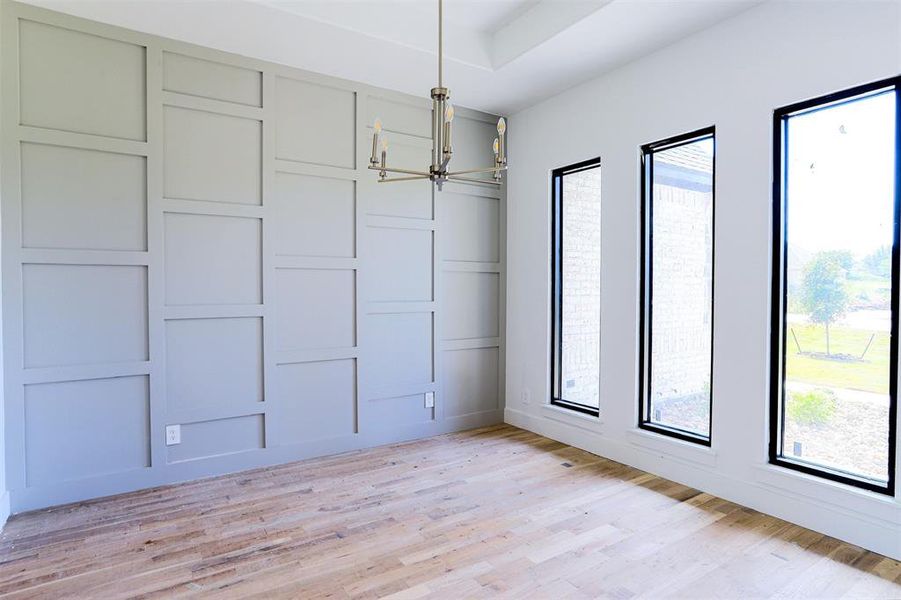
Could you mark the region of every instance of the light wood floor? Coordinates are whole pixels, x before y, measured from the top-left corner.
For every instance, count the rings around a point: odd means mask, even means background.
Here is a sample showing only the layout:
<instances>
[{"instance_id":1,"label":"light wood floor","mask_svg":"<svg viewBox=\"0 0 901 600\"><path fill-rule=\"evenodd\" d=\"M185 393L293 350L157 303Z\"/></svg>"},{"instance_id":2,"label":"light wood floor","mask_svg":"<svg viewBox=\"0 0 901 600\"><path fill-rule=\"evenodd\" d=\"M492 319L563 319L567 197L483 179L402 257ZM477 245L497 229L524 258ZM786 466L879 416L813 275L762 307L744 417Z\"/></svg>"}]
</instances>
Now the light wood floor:
<instances>
[{"instance_id":1,"label":"light wood floor","mask_svg":"<svg viewBox=\"0 0 901 600\"><path fill-rule=\"evenodd\" d=\"M826 597L901 598L901 563L510 426L500 426L113 497L12 517L0 539L0 594L13 597L86 598L205 596L231 598L441 597L582 598L680 597L685 598Z\"/></svg>"}]
</instances>

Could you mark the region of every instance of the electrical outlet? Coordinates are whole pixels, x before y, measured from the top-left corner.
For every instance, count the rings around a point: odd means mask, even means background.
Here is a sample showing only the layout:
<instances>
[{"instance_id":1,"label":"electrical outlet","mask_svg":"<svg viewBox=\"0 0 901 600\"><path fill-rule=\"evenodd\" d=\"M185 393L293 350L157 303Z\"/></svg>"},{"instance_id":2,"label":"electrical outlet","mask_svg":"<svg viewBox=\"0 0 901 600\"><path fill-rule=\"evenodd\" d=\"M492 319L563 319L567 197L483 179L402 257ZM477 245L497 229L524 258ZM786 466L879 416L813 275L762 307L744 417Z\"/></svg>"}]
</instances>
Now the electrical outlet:
<instances>
[{"instance_id":1,"label":"electrical outlet","mask_svg":"<svg viewBox=\"0 0 901 600\"><path fill-rule=\"evenodd\" d=\"M425 405L424 403L425 408L433 408L435 405L435 392L426 392L425 395Z\"/></svg>"},{"instance_id":2,"label":"electrical outlet","mask_svg":"<svg viewBox=\"0 0 901 600\"><path fill-rule=\"evenodd\" d=\"M530 403L531 397L530 389L525 388L521 390L521 402L523 405L527 405Z\"/></svg>"},{"instance_id":3,"label":"electrical outlet","mask_svg":"<svg viewBox=\"0 0 901 600\"><path fill-rule=\"evenodd\" d=\"M166 444L167 446L180 444L181 440L180 439L180 425L176 424L177 425L170 425L166 427Z\"/></svg>"}]
</instances>

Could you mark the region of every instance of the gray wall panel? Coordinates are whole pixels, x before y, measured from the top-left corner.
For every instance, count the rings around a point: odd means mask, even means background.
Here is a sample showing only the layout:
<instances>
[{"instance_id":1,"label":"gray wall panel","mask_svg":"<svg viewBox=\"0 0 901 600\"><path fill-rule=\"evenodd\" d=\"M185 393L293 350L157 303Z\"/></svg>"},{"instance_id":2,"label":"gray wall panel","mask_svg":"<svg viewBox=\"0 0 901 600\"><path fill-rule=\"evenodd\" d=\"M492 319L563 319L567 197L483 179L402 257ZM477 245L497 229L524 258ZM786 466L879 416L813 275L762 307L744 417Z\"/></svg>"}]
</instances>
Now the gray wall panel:
<instances>
[{"instance_id":1,"label":"gray wall panel","mask_svg":"<svg viewBox=\"0 0 901 600\"><path fill-rule=\"evenodd\" d=\"M261 414L186 424L181 426L181 444L168 446L168 459L170 463L193 460L262 449L264 445L264 420Z\"/></svg>"},{"instance_id":2,"label":"gray wall panel","mask_svg":"<svg viewBox=\"0 0 901 600\"><path fill-rule=\"evenodd\" d=\"M257 120L171 106L166 106L163 111L164 131L164 195L168 198L257 205L261 204L261 150L262 123Z\"/></svg>"},{"instance_id":3,"label":"gray wall panel","mask_svg":"<svg viewBox=\"0 0 901 600\"><path fill-rule=\"evenodd\" d=\"M498 387L499 365L497 348L475 348L445 352L444 358L443 397L446 404L446 416L457 416L486 411L491 411L499 408Z\"/></svg>"},{"instance_id":4,"label":"gray wall panel","mask_svg":"<svg viewBox=\"0 0 901 600\"><path fill-rule=\"evenodd\" d=\"M389 142L388 165L424 171L430 161L430 104L427 100L95 23L12 2L3 3L0 57L5 72L22 74L0 80L0 140L3 313L4 446L6 475L14 512L155 485L494 423L502 419L503 381L496 368L503 355L503 195L497 188L449 185L436 195L429 182L381 183L368 167L373 117L381 116ZM489 163L495 117L458 107L453 168ZM180 425L181 443L166 446L166 426ZM425 393L435 393L435 407L425 408Z\"/></svg>"},{"instance_id":5,"label":"gray wall panel","mask_svg":"<svg viewBox=\"0 0 901 600\"><path fill-rule=\"evenodd\" d=\"M259 71L240 68L234 66L163 51L163 90L258 107L262 105L262 75Z\"/></svg>"},{"instance_id":6,"label":"gray wall panel","mask_svg":"<svg viewBox=\"0 0 901 600\"><path fill-rule=\"evenodd\" d=\"M370 270L368 278L370 289L370 300L377 302L420 302L433 300L433 236L430 230L372 227L368 231Z\"/></svg>"},{"instance_id":7,"label":"gray wall panel","mask_svg":"<svg viewBox=\"0 0 901 600\"><path fill-rule=\"evenodd\" d=\"M499 305L500 279L498 273L464 272L449 271L445 273L443 292L443 304L445 311L444 332L442 338L446 340L454 340L499 337Z\"/></svg>"},{"instance_id":8,"label":"gray wall panel","mask_svg":"<svg viewBox=\"0 0 901 600\"><path fill-rule=\"evenodd\" d=\"M375 428L390 429L404 426L429 423L434 420L435 408L425 408L423 394L417 394L395 397L370 399L369 404L372 408L373 418L368 424Z\"/></svg>"},{"instance_id":9,"label":"gray wall panel","mask_svg":"<svg viewBox=\"0 0 901 600\"><path fill-rule=\"evenodd\" d=\"M438 215L442 225L442 251L444 260L468 262L499 262L500 201L498 198L460 193L448 190L437 195Z\"/></svg>"},{"instance_id":10,"label":"gray wall panel","mask_svg":"<svg viewBox=\"0 0 901 600\"><path fill-rule=\"evenodd\" d=\"M276 133L276 158L322 165L351 168L355 165L355 140L356 116L355 93L351 91L284 77L276 77L276 117L279 123Z\"/></svg>"},{"instance_id":11,"label":"gray wall panel","mask_svg":"<svg viewBox=\"0 0 901 600\"><path fill-rule=\"evenodd\" d=\"M19 30L20 122L25 125L119 138L144 140L146 128L145 91L145 47L28 20L21 20Z\"/></svg>"},{"instance_id":12,"label":"gray wall panel","mask_svg":"<svg viewBox=\"0 0 901 600\"><path fill-rule=\"evenodd\" d=\"M422 219L432 219L434 215L432 202L425 199L431 198L431 183L425 180L392 184L375 184L369 189L368 212L375 215L393 216ZM431 160L431 141L395 133L388 131L386 135L389 141L389 148L387 164L393 167L421 171L427 170ZM370 143L367 155L371 152L371 128L367 128L367 137ZM369 176L375 176L374 171Z\"/></svg>"},{"instance_id":13,"label":"gray wall panel","mask_svg":"<svg viewBox=\"0 0 901 600\"><path fill-rule=\"evenodd\" d=\"M148 356L147 284L146 267L140 266L27 264L23 266L24 330L24 362L26 367L49 367L146 360Z\"/></svg>"},{"instance_id":14,"label":"gray wall panel","mask_svg":"<svg viewBox=\"0 0 901 600\"><path fill-rule=\"evenodd\" d=\"M257 317L239 318L215 318L170 320L166 322L167 384L168 410L181 412L208 407L225 409L263 400L263 358L262 319Z\"/></svg>"},{"instance_id":15,"label":"gray wall panel","mask_svg":"<svg viewBox=\"0 0 901 600\"><path fill-rule=\"evenodd\" d=\"M418 384L426 384L433 381L432 345L433 341L433 319L431 313L386 313L370 315L369 321L370 339L373 347L379 349L370 356L369 367L372 373L370 380L376 390L388 389L393 385Z\"/></svg>"},{"instance_id":16,"label":"gray wall panel","mask_svg":"<svg viewBox=\"0 0 901 600\"><path fill-rule=\"evenodd\" d=\"M350 435L356 433L356 362L353 358L343 360L321 361L279 365L277 370L279 392L283 400L283 410L277 425L280 429L282 443L310 442L318 439Z\"/></svg>"},{"instance_id":17,"label":"gray wall panel","mask_svg":"<svg viewBox=\"0 0 901 600\"><path fill-rule=\"evenodd\" d=\"M355 305L356 295L355 272L351 270L305 269L282 269L276 269L276 307L275 318L278 324L277 337L277 348L281 350L347 348L356 346L355 324L356 316Z\"/></svg>"},{"instance_id":18,"label":"gray wall panel","mask_svg":"<svg viewBox=\"0 0 901 600\"><path fill-rule=\"evenodd\" d=\"M381 120L387 133L402 133L431 139L431 115L430 102L418 98L416 102L406 101L398 101L376 96L367 97L366 124L371 126L377 118Z\"/></svg>"},{"instance_id":19,"label":"gray wall panel","mask_svg":"<svg viewBox=\"0 0 901 600\"><path fill-rule=\"evenodd\" d=\"M261 302L262 278L261 254L262 250L262 233L260 219L225 216L166 213L164 219L165 245L166 305L179 305L257 304Z\"/></svg>"},{"instance_id":20,"label":"gray wall panel","mask_svg":"<svg viewBox=\"0 0 901 600\"><path fill-rule=\"evenodd\" d=\"M146 251L146 187L146 157L41 144L24 143L21 148L22 206L22 225L23 247L40 248Z\"/></svg>"},{"instance_id":21,"label":"gray wall panel","mask_svg":"<svg viewBox=\"0 0 901 600\"><path fill-rule=\"evenodd\" d=\"M118 473L150 466L149 412L149 389L146 375L116 378L28 385L25 389L25 427L27 480L29 485L42 485Z\"/></svg>"},{"instance_id":22,"label":"gray wall panel","mask_svg":"<svg viewBox=\"0 0 901 600\"><path fill-rule=\"evenodd\" d=\"M275 176L275 191L270 202L274 213L275 253L285 256L354 257L356 245L355 223L356 215L355 181L279 172Z\"/></svg>"}]
</instances>

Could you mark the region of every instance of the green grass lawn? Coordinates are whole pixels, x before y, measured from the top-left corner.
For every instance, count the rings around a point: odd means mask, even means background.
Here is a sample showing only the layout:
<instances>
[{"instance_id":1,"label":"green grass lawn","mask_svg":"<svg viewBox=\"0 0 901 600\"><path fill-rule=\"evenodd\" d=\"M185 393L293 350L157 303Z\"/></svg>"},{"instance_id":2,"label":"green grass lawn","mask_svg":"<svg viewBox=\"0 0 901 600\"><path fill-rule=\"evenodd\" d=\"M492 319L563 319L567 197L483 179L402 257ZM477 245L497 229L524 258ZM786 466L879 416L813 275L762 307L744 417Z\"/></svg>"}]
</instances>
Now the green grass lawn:
<instances>
[{"instance_id":1,"label":"green grass lawn","mask_svg":"<svg viewBox=\"0 0 901 600\"><path fill-rule=\"evenodd\" d=\"M804 352L826 352L825 330L822 325L788 324L786 339L787 360L786 365L787 379L806 383L887 394L888 386L890 335L885 332L878 332L863 361L837 361L800 355L791 332L793 330ZM859 358L873 332L832 326L830 330L830 349L833 354L848 354Z\"/></svg>"}]
</instances>

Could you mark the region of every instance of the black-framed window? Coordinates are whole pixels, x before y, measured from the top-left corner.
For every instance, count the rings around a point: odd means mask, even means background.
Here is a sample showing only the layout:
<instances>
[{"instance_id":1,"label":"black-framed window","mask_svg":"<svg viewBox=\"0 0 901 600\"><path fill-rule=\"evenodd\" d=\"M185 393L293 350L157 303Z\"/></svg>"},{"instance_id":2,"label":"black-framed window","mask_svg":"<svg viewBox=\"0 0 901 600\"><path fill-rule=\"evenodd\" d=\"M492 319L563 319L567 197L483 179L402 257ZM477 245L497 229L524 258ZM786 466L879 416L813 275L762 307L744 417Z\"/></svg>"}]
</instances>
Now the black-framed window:
<instances>
[{"instance_id":1,"label":"black-framed window","mask_svg":"<svg viewBox=\"0 0 901 600\"><path fill-rule=\"evenodd\" d=\"M551 384L550 399L552 404L596 416L599 412L600 320L601 210L600 159L596 158L552 171L552 319Z\"/></svg>"},{"instance_id":2,"label":"black-framed window","mask_svg":"<svg viewBox=\"0 0 901 600\"><path fill-rule=\"evenodd\" d=\"M901 200L901 104L899 98L899 77L780 108L774 112L772 325L769 462L876 492L894 494L898 372L899 205Z\"/></svg>"},{"instance_id":3,"label":"black-framed window","mask_svg":"<svg viewBox=\"0 0 901 600\"><path fill-rule=\"evenodd\" d=\"M712 402L715 139L715 129L711 127L642 146L641 227L640 367L639 428L706 445L710 445Z\"/></svg>"}]
</instances>

